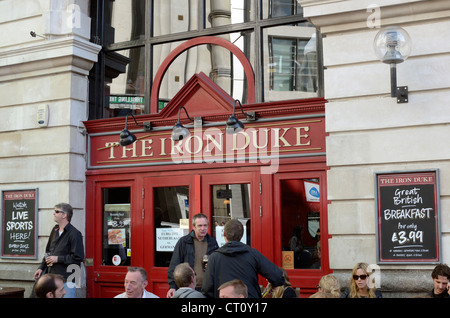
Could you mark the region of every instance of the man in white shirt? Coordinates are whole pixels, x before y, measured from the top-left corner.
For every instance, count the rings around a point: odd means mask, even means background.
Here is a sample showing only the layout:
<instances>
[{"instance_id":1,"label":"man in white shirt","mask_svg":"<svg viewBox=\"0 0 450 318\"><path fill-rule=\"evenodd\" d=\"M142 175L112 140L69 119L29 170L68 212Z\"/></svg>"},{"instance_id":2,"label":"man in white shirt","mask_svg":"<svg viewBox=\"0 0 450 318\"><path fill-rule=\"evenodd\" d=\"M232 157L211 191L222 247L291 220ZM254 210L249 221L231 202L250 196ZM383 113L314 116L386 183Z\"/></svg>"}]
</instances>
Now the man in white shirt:
<instances>
[{"instance_id":1,"label":"man in white shirt","mask_svg":"<svg viewBox=\"0 0 450 318\"><path fill-rule=\"evenodd\" d=\"M145 289L148 284L147 278L147 274L144 268L136 267L129 267L126 275L124 284L125 288L125 292L118 295L113 298L160 298L152 293L145 290Z\"/></svg>"}]
</instances>

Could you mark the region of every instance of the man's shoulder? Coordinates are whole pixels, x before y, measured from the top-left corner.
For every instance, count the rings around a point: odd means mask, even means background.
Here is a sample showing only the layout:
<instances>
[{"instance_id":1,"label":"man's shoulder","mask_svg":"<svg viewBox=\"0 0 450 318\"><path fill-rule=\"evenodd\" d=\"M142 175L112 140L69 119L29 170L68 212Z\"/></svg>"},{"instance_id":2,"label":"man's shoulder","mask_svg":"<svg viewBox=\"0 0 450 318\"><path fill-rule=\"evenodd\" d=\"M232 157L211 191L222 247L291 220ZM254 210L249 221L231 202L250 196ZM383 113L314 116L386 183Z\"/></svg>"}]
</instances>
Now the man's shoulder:
<instances>
[{"instance_id":1,"label":"man's shoulder","mask_svg":"<svg viewBox=\"0 0 450 318\"><path fill-rule=\"evenodd\" d=\"M142 298L159 298L158 296L152 293L147 291L148 290L144 290L144 294Z\"/></svg>"}]
</instances>

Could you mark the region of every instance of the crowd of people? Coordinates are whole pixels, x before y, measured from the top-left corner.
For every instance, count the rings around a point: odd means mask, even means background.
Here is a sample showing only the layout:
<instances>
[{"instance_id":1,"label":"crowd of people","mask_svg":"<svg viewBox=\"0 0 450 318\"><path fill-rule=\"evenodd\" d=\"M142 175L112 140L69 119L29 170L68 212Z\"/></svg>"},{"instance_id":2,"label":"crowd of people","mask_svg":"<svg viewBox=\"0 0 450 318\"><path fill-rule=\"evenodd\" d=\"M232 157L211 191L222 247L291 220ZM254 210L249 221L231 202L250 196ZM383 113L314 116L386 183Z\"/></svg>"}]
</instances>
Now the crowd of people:
<instances>
[{"instance_id":1,"label":"crowd of people","mask_svg":"<svg viewBox=\"0 0 450 318\"><path fill-rule=\"evenodd\" d=\"M280 298L297 298L298 296L292 286L285 270L278 267L257 250L240 241L244 233L243 224L237 220L229 220L224 227L225 246L219 247L215 238L208 234L209 220L205 214L196 214L193 218L193 231L179 239L175 247L168 270L168 282L169 288L166 298L259 298L263 297ZM74 297L75 286L66 284L67 274L66 268L70 264L80 264L84 258L83 245L80 232L70 224L73 209L70 205L62 203L55 206L54 219L57 224L52 231L45 252L52 250L54 255L45 256L34 276L36 280L32 296L38 298L51 298ZM353 269L348 288L342 291L338 279L332 274L324 275L317 286L317 292L309 297L314 298L381 298L382 294L376 287L372 273L368 264L362 262L356 264ZM125 291L115 298L160 298L146 289L148 283L146 270L140 267L129 267L124 280ZM431 275L433 282L433 288L426 297L439 298L450 298L450 268L444 264L439 264L434 269ZM259 274L268 280L267 287L262 291L259 284Z\"/></svg>"}]
</instances>

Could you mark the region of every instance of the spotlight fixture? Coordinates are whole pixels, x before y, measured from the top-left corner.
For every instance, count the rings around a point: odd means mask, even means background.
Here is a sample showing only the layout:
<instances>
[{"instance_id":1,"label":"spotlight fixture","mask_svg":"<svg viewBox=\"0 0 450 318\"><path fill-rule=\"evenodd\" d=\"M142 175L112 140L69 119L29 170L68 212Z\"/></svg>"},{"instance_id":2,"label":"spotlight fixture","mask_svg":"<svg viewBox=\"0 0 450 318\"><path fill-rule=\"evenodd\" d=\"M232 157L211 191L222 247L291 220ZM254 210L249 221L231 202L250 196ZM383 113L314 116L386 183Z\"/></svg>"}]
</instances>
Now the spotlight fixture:
<instances>
[{"instance_id":1,"label":"spotlight fixture","mask_svg":"<svg viewBox=\"0 0 450 318\"><path fill-rule=\"evenodd\" d=\"M188 112L184 106L181 106L178 113L178 120L176 124L174 125L172 134L171 138L175 141L183 140L184 139L190 135L190 131L181 124L180 117L181 110L184 109L188 119L192 121L193 121L189 116Z\"/></svg>"},{"instance_id":2,"label":"spotlight fixture","mask_svg":"<svg viewBox=\"0 0 450 318\"><path fill-rule=\"evenodd\" d=\"M33 31L30 31L30 35L33 37L39 37L45 39L47 39L47 37L43 36L38 34Z\"/></svg>"},{"instance_id":3,"label":"spotlight fixture","mask_svg":"<svg viewBox=\"0 0 450 318\"><path fill-rule=\"evenodd\" d=\"M226 123L226 133L229 134L234 134L239 132L243 130L244 128L244 124L236 118L235 113L236 104L239 103L239 104L242 114L246 115L248 121L252 121L256 120L256 116L255 112L252 112L244 113L242 106L239 100L235 100L235 102L233 106L233 112L231 116L228 119Z\"/></svg>"},{"instance_id":4,"label":"spotlight fixture","mask_svg":"<svg viewBox=\"0 0 450 318\"><path fill-rule=\"evenodd\" d=\"M127 119L130 114L133 118L136 124L137 125L144 128L147 131L151 130L151 123L147 122L146 121L143 125L139 125L136 120L134 116L130 111L126 116L125 126L124 130L120 133L120 137L119 144L122 146L127 146L133 143L137 140L136 136L127 129Z\"/></svg>"},{"instance_id":5,"label":"spotlight fixture","mask_svg":"<svg viewBox=\"0 0 450 318\"><path fill-rule=\"evenodd\" d=\"M408 103L408 86L397 87L396 65L405 61L408 57L411 51L411 39L408 33L403 28L396 26L391 26L381 29L376 35L373 43L376 56L384 63L390 64L391 90L391 97L396 97L398 103Z\"/></svg>"}]
</instances>

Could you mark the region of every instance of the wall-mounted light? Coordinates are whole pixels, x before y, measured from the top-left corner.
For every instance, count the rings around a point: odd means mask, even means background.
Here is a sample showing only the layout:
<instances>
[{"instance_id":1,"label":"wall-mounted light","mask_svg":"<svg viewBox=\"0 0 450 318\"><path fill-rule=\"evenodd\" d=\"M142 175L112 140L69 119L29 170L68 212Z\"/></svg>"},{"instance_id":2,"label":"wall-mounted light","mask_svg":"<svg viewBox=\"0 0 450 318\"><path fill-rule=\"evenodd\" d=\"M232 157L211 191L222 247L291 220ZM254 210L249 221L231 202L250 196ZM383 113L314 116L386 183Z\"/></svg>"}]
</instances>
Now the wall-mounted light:
<instances>
[{"instance_id":1,"label":"wall-mounted light","mask_svg":"<svg viewBox=\"0 0 450 318\"><path fill-rule=\"evenodd\" d=\"M233 134L243 130L244 128L244 124L235 117L235 112L236 104L238 103L240 107L242 114L246 115L247 117L247 121L252 121L256 120L256 116L255 112L252 112L244 113L242 106L239 100L235 100L235 102L233 106L233 112L231 116L228 119L226 123L226 133L229 134Z\"/></svg>"},{"instance_id":2,"label":"wall-mounted light","mask_svg":"<svg viewBox=\"0 0 450 318\"><path fill-rule=\"evenodd\" d=\"M30 31L30 35L33 37L39 37L45 39L47 39L47 37L43 36L38 34L33 31Z\"/></svg>"},{"instance_id":3,"label":"wall-mounted light","mask_svg":"<svg viewBox=\"0 0 450 318\"><path fill-rule=\"evenodd\" d=\"M397 87L396 65L405 61L409 56L411 52L411 39L408 33L403 28L396 26L391 26L381 29L376 35L373 43L376 56L384 63L390 64L391 88L391 97L397 97L397 103L408 103L408 86Z\"/></svg>"},{"instance_id":4,"label":"wall-mounted light","mask_svg":"<svg viewBox=\"0 0 450 318\"><path fill-rule=\"evenodd\" d=\"M136 136L127 129L127 119L130 114L133 118L136 124L137 125L144 128L145 132L151 130L151 123L149 122L144 122L144 124L143 125L139 125L136 120L133 114L131 112L126 115L125 127L124 129L120 134L120 138L119 143L121 146L125 146L129 145L133 143L137 140Z\"/></svg>"},{"instance_id":5,"label":"wall-mounted light","mask_svg":"<svg viewBox=\"0 0 450 318\"><path fill-rule=\"evenodd\" d=\"M178 120L176 124L174 125L171 138L175 141L183 140L184 139L190 135L190 131L181 124L180 117L181 111L183 108L186 114L186 115L189 120L193 121L189 116L188 112L184 106L181 106L178 113Z\"/></svg>"}]
</instances>

